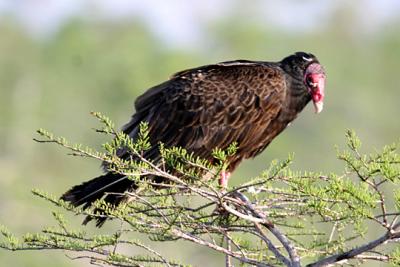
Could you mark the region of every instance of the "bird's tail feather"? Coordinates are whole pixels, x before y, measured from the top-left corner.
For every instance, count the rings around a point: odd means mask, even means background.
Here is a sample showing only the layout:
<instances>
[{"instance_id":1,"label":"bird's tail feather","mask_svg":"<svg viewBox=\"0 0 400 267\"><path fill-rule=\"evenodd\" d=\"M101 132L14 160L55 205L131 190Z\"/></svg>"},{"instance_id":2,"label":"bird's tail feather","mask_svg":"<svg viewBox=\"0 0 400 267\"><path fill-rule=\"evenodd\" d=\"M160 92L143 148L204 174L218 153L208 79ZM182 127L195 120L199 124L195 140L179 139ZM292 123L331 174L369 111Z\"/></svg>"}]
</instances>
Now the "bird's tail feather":
<instances>
[{"instance_id":1,"label":"bird's tail feather","mask_svg":"<svg viewBox=\"0 0 400 267\"><path fill-rule=\"evenodd\" d=\"M83 183L72 188L61 196L62 200L69 202L76 207L83 205L84 210L85 209L89 208L95 201L103 198L106 203L113 206L118 206L121 202L125 200L124 192L130 189L134 189L136 187L133 181L132 181L123 175L110 172ZM100 227L105 221L107 217L96 217L96 226ZM87 216L83 222L85 224L92 220L93 216ZM100 209L95 209L93 213L102 213Z\"/></svg>"}]
</instances>

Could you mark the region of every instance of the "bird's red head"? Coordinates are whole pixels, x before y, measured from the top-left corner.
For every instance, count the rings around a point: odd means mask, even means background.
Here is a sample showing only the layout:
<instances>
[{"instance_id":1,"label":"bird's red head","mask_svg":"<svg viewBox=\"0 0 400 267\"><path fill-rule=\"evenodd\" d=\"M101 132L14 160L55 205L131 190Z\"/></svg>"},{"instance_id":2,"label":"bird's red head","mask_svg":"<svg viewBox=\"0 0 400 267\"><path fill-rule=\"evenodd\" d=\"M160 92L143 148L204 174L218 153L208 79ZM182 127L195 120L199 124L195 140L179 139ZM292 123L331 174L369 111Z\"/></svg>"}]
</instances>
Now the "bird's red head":
<instances>
[{"instance_id":1,"label":"bird's red head","mask_svg":"<svg viewBox=\"0 0 400 267\"><path fill-rule=\"evenodd\" d=\"M316 63L311 63L306 69L304 76L304 82L312 98L316 113L320 113L321 112L323 108L324 92L325 82L326 78L324 69L323 68L320 64Z\"/></svg>"}]
</instances>

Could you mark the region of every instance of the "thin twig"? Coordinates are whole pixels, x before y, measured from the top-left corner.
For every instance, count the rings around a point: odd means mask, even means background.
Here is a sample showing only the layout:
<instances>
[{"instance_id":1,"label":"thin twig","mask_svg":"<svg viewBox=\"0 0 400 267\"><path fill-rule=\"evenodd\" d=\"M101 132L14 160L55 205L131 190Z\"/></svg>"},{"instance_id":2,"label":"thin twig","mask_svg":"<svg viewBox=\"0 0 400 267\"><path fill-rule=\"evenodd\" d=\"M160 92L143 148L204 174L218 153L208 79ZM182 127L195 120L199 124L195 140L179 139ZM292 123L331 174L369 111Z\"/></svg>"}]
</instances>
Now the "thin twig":
<instances>
[{"instance_id":1,"label":"thin twig","mask_svg":"<svg viewBox=\"0 0 400 267\"><path fill-rule=\"evenodd\" d=\"M393 239L400 238L400 231L392 232L400 227L400 223L395 224L392 231L389 231L379 238L372 241L364 245L357 247L346 252L336 254L323 259L313 263L307 265L307 267L315 267L326 266L340 261L354 258L358 255L360 255L365 252L372 250L378 246L388 241Z\"/></svg>"}]
</instances>

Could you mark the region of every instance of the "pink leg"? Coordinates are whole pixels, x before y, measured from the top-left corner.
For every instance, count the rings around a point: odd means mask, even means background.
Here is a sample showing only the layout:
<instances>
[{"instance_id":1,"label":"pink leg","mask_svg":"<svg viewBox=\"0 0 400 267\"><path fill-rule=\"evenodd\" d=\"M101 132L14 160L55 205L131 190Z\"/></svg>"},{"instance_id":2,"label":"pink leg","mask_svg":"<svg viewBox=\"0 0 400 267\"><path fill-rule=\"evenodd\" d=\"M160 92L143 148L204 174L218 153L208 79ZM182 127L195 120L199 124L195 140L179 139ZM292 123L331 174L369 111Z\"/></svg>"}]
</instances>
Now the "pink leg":
<instances>
[{"instance_id":1,"label":"pink leg","mask_svg":"<svg viewBox=\"0 0 400 267\"><path fill-rule=\"evenodd\" d=\"M228 185L228 181L231 174L232 173L228 172L223 171L220 173L219 184L223 189L226 189Z\"/></svg>"}]
</instances>

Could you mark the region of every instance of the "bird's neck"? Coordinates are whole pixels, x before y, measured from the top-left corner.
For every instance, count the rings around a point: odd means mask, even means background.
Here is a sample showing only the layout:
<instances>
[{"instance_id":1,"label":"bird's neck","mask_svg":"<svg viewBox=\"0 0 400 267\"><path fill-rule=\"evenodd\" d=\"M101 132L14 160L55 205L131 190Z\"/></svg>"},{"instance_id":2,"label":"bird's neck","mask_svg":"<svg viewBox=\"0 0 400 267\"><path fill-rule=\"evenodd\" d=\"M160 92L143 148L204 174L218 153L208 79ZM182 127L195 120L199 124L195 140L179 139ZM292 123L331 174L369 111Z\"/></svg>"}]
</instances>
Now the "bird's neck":
<instances>
[{"instance_id":1,"label":"bird's neck","mask_svg":"<svg viewBox=\"0 0 400 267\"><path fill-rule=\"evenodd\" d=\"M281 114L281 119L288 123L295 119L300 111L301 112L311 99L311 97L306 88L302 80L296 79L290 77L287 81L287 91L285 103L285 107L283 110L283 114Z\"/></svg>"}]
</instances>

